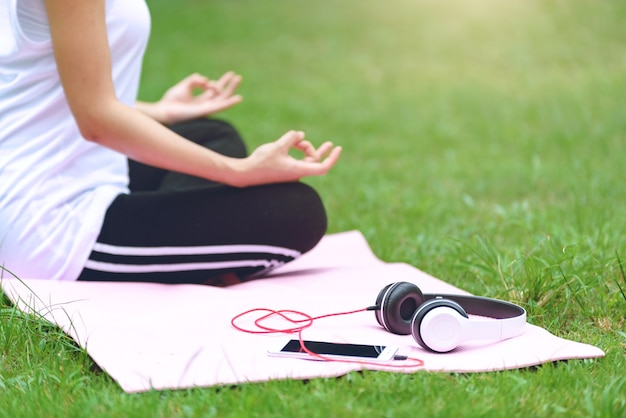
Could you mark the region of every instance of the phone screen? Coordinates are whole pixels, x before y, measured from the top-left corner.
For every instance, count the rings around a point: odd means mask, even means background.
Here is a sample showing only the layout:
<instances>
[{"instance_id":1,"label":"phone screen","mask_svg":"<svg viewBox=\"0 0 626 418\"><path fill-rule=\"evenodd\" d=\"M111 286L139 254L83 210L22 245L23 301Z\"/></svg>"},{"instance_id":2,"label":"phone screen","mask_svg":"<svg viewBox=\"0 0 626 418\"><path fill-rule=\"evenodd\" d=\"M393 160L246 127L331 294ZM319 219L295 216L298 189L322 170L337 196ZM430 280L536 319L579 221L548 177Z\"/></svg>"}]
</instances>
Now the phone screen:
<instances>
[{"instance_id":1,"label":"phone screen","mask_svg":"<svg viewBox=\"0 0 626 418\"><path fill-rule=\"evenodd\" d=\"M306 348L314 353L322 355L328 355L377 359L381 354L385 350L386 346L355 344L334 343L314 341L303 341ZM304 352L298 340L291 340L279 351L282 353L302 353Z\"/></svg>"}]
</instances>

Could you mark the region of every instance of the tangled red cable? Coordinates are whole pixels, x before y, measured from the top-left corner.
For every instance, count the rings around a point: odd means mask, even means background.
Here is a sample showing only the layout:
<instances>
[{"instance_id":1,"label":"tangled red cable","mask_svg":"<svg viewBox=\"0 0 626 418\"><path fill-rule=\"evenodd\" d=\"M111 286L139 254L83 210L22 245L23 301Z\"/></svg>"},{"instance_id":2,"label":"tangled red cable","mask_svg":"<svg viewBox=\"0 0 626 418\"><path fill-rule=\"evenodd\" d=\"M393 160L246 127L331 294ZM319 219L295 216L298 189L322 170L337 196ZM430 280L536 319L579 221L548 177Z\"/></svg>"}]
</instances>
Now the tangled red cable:
<instances>
[{"instance_id":1,"label":"tangled red cable","mask_svg":"<svg viewBox=\"0 0 626 418\"><path fill-rule=\"evenodd\" d=\"M425 363L420 359L407 357L406 359L412 362L408 364L395 364L355 360L337 359L328 357L312 351L306 347L302 334L304 329L311 327L315 320L337 316L345 315L369 311L376 307L369 307L352 311L327 314L314 317L303 312L292 310L276 310L264 308L256 308L240 313L231 319L231 323L234 328L242 332L253 334L272 334L277 333L292 334L297 333L301 349L311 357L326 361L338 362L401 368L407 368L422 367ZM256 318L253 323L256 328L252 329L246 328L237 324L236 321L243 317L255 313L265 313ZM270 327L262 323L274 317L278 317L292 324L292 327L280 328Z\"/></svg>"}]
</instances>

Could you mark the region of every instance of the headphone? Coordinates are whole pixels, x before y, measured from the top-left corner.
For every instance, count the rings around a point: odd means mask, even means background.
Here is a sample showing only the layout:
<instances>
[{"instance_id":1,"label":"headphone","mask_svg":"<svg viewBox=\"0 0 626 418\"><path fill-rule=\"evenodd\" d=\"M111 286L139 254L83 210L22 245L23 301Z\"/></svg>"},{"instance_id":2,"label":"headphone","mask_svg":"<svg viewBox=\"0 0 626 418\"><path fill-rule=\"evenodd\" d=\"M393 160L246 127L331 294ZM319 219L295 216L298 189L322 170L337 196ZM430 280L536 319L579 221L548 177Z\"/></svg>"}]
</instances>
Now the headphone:
<instances>
[{"instance_id":1,"label":"headphone","mask_svg":"<svg viewBox=\"0 0 626 418\"><path fill-rule=\"evenodd\" d=\"M483 297L445 294L423 294L416 285L406 282L396 282L386 286L380 291L373 309L378 323L388 331L405 336L411 334L418 344L429 351L443 353L448 352L469 341L487 340L496 342L521 335L526 324L526 312L524 308L509 302ZM491 318L492 319L470 319L468 314Z\"/></svg>"}]
</instances>

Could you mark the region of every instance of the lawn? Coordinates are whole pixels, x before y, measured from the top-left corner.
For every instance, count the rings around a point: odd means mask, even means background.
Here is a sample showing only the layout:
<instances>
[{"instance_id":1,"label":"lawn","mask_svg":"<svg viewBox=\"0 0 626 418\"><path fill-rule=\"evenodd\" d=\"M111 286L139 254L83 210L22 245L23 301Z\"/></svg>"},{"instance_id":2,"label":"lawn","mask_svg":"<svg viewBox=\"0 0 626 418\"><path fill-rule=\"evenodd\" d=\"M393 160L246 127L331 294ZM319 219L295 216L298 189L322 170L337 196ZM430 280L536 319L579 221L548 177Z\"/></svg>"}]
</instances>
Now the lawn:
<instances>
[{"instance_id":1,"label":"lawn","mask_svg":"<svg viewBox=\"0 0 626 418\"><path fill-rule=\"evenodd\" d=\"M472 293L514 301L528 309L529 321L563 337L598 346L607 353L601 360L552 363L534 369L481 374L430 374L353 373L337 379L291 381L127 395L62 333L45 323L15 311L4 298L0 307L0 416L183 417L265 416L276 417L535 416L626 417L626 184L623 173L626 142L626 3L621 0L471 0L318 1L190 0L183 2L152 0L153 34L144 67L141 99L156 99L167 86L195 70L215 77L230 69L243 74L243 103L221 115L235 124L252 148L291 129L303 129L314 143L331 140L345 147L341 161L328 176L304 180L318 189L329 211L329 232L360 229L382 260L406 262Z\"/></svg>"}]
</instances>

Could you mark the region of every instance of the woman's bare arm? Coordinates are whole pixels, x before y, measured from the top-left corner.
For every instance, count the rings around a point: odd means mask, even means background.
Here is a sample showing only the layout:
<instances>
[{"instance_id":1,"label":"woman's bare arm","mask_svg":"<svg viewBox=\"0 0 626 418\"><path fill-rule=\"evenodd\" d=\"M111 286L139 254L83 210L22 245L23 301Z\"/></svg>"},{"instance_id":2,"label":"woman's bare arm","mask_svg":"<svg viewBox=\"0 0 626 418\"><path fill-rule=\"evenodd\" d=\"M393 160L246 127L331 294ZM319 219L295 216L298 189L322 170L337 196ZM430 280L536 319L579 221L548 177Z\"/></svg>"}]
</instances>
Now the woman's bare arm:
<instances>
[{"instance_id":1,"label":"woman's bare arm","mask_svg":"<svg viewBox=\"0 0 626 418\"><path fill-rule=\"evenodd\" d=\"M84 138L120 152L135 160L151 165L241 187L250 185L298 180L304 176L325 174L338 160L341 149L327 142L317 149L304 139L304 133L290 131L276 141L264 145L244 159L235 159L223 156L178 136L158 122L135 108L126 106L117 99L110 71L111 61L105 22L105 0L45 0L49 19L55 56L64 91L72 113ZM288 153L291 148L301 149L306 157L300 160L292 158Z\"/></svg>"}]
</instances>

